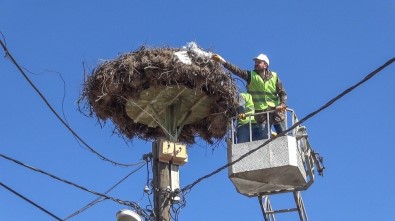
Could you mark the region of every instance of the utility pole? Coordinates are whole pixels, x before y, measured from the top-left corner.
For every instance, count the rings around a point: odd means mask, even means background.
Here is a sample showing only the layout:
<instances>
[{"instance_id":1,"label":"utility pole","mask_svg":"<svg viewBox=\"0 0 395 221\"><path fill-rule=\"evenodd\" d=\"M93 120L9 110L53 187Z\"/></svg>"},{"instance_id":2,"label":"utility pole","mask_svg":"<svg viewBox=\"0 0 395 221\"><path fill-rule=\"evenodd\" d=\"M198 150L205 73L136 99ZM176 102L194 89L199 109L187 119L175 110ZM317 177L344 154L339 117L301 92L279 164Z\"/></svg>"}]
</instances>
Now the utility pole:
<instances>
[{"instance_id":1,"label":"utility pole","mask_svg":"<svg viewBox=\"0 0 395 221\"><path fill-rule=\"evenodd\" d=\"M166 163L159 161L159 142L155 141L152 145L153 159L153 171L154 205L154 212L155 216L154 221L170 221L170 209L171 203L169 187L170 187L170 174L169 170L170 166L169 163Z\"/></svg>"},{"instance_id":2,"label":"utility pole","mask_svg":"<svg viewBox=\"0 0 395 221\"><path fill-rule=\"evenodd\" d=\"M155 221L170 221L171 217L170 211L172 203L176 203L180 200L179 193L180 189L179 180L179 166L184 165L187 161L187 156L186 145L178 142L178 136L184 124L178 125L177 123L179 119L180 113L181 102L176 102L168 106L165 111L165 117L163 120L164 130L166 133L166 140L162 139L158 139L152 144L153 162L153 178L154 200L154 207ZM185 115L189 117L189 114Z\"/></svg>"}]
</instances>

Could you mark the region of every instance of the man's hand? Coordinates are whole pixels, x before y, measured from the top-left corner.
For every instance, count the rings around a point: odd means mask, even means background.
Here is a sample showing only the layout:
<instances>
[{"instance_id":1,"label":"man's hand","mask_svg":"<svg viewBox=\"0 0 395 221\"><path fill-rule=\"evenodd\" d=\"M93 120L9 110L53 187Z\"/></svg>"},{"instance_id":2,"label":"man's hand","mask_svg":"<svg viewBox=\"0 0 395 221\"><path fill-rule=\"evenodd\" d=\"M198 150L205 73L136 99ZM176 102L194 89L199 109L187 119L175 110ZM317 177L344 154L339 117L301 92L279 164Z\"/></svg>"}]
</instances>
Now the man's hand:
<instances>
[{"instance_id":1,"label":"man's hand","mask_svg":"<svg viewBox=\"0 0 395 221\"><path fill-rule=\"evenodd\" d=\"M279 112L285 112L287 107L285 104L281 104L277 106L276 107L276 111Z\"/></svg>"},{"instance_id":2,"label":"man's hand","mask_svg":"<svg viewBox=\"0 0 395 221\"><path fill-rule=\"evenodd\" d=\"M244 113L240 113L239 115L238 113L238 119L246 119L246 115Z\"/></svg>"},{"instance_id":3,"label":"man's hand","mask_svg":"<svg viewBox=\"0 0 395 221\"><path fill-rule=\"evenodd\" d=\"M220 56L221 55L215 54L213 56L212 54L212 59L215 61L221 63L219 64L223 64L226 63L225 59Z\"/></svg>"}]
</instances>

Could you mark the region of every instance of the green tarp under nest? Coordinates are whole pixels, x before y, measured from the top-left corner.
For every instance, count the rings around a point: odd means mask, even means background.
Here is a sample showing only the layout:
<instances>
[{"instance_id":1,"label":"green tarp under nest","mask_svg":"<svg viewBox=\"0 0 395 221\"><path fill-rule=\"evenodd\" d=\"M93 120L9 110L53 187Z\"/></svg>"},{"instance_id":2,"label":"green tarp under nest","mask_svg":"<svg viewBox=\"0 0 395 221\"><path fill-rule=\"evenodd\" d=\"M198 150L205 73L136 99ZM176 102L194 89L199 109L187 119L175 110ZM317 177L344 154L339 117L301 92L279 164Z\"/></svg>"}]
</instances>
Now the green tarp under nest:
<instances>
[{"instance_id":1,"label":"green tarp under nest","mask_svg":"<svg viewBox=\"0 0 395 221\"><path fill-rule=\"evenodd\" d=\"M114 60L106 61L99 65L86 80L83 91L82 96L89 108L91 116L95 116L102 121L111 120L121 134L131 139L135 137L146 140L154 140L158 138L165 138L193 144L197 135L210 143L223 138L227 132L227 123L229 118L236 115L237 101L237 88L229 73L225 72L220 65L210 60L207 52L203 52L203 56L188 48L160 48L148 49L142 46L139 50L120 56ZM182 56L190 60L184 62Z\"/></svg>"}]
</instances>

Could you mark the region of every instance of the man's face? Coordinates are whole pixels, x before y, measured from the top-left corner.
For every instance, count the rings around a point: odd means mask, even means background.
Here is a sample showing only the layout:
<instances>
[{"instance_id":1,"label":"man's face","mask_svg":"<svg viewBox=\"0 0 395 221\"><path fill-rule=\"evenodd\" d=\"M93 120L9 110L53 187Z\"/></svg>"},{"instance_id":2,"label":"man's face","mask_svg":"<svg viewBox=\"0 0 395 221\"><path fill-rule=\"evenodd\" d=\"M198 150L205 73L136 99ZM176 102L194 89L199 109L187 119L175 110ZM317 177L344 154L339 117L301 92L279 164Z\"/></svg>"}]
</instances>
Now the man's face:
<instances>
[{"instance_id":1,"label":"man's face","mask_svg":"<svg viewBox=\"0 0 395 221\"><path fill-rule=\"evenodd\" d=\"M266 62L265 62L261 60L255 59L255 63L254 68L256 71L262 71L266 69L267 67L267 66Z\"/></svg>"}]
</instances>

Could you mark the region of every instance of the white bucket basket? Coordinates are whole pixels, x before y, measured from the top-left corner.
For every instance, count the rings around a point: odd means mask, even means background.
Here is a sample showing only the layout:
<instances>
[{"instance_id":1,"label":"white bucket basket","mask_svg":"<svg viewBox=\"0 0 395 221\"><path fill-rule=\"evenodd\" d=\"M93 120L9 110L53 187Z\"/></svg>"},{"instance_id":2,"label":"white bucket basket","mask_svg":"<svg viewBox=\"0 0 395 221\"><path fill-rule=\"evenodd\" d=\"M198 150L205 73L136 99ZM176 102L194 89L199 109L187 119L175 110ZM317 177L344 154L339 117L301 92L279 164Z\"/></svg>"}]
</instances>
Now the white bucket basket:
<instances>
[{"instance_id":1,"label":"white bucket basket","mask_svg":"<svg viewBox=\"0 0 395 221\"><path fill-rule=\"evenodd\" d=\"M303 159L303 154L299 148L295 137L291 136L281 136L246 157L228 168L228 173L229 177L235 186L238 192L250 197L262 194L270 194L278 192L291 191L299 188L302 189L308 183L306 168ZM232 162L238 159L245 154L263 144L266 140L255 141L237 144L228 143L228 162Z\"/></svg>"}]
</instances>

